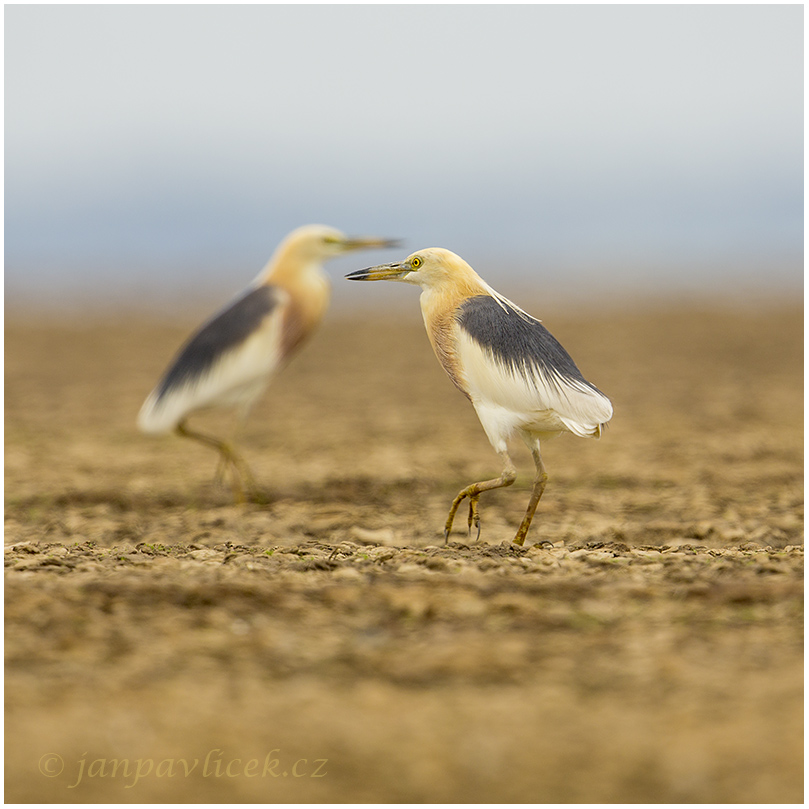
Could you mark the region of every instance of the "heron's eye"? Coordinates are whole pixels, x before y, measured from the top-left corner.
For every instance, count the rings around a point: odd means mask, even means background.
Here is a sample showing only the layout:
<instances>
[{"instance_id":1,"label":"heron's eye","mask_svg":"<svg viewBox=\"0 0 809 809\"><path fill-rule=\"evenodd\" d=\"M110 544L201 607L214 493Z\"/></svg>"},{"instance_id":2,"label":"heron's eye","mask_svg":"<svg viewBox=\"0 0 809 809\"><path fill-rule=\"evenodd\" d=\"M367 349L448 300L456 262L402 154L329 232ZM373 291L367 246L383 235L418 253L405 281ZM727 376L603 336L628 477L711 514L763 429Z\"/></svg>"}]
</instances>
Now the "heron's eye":
<instances>
[{"instance_id":1,"label":"heron's eye","mask_svg":"<svg viewBox=\"0 0 809 809\"><path fill-rule=\"evenodd\" d=\"M419 257L415 257L411 260L410 264L412 269L417 269L423 264L423 260Z\"/></svg>"}]
</instances>

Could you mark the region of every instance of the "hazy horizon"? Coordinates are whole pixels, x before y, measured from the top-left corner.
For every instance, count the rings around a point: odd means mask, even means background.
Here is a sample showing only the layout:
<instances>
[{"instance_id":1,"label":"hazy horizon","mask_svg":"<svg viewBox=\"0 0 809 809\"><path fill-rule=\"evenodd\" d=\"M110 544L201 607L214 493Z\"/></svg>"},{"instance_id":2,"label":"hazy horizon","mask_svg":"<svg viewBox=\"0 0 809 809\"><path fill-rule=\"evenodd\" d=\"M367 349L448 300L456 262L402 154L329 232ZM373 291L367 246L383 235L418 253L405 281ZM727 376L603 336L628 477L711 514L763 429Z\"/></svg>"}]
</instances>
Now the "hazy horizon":
<instances>
[{"instance_id":1,"label":"hazy horizon","mask_svg":"<svg viewBox=\"0 0 809 809\"><path fill-rule=\"evenodd\" d=\"M796 294L803 284L803 6L652 6L16 6L5 8L5 286L7 307L25 300L49 304L104 300L128 303L228 297L253 279L287 231L311 221L404 240L400 250L355 255L329 265L337 303L360 291L371 300L387 299L389 292L344 289L338 280L346 271L439 245L460 253L497 289L554 289L572 297L739 294Z\"/></svg>"}]
</instances>

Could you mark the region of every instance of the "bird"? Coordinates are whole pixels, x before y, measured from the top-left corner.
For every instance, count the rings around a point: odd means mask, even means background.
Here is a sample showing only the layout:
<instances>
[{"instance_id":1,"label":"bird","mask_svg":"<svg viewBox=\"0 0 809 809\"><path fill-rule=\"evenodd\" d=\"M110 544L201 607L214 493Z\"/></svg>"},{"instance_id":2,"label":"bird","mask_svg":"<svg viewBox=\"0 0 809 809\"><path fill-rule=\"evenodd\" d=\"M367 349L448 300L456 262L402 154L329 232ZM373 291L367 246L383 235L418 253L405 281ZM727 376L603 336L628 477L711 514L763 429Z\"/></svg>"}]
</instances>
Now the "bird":
<instances>
[{"instance_id":1,"label":"bird","mask_svg":"<svg viewBox=\"0 0 809 809\"><path fill-rule=\"evenodd\" d=\"M493 448L503 461L503 471L499 477L467 486L454 498L444 528L444 539L447 543L457 510L465 498L469 498L469 535L474 524L480 537L479 499L482 492L513 485L517 473L508 451L508 440L518 434L530 449L536 468L529 504L512 543L522 547L548 478L539 447L543 440L568 432L576 436L599 438L614 414L611 400L584 377L570 356L541 322L489 286L462 257L444 248L429 248L415 252L402 262L379 265L349 273L345 278L360 281L390 280L421 286L420 303L425 327L435 355L452 382L470 401Z\"/></svg>"},{"instance_id":2,"label":"bird","mask_svg":"<svg viewBox=\"0 0 809 809\"><path fill-rule=\"evenodd\" d=\"M334 228L322 225L305 225L294 230L282 240L266 265L248 288L206 322L188 338L144 402L137 419L137 425L143 433L156 435L174 433L200 442L218 451L220 458L217 476L221 477L230 467L234 499L243 501L242 477L249 488L252 499L261 502L262 496L250 469L231 443L189 428L186 421L193 413L212 408L234 406L239 410L241 424L274 375L285 366L317 328L328 306L330 295L330 286L323 264L333 257L359 249L392 247L398 244L396 240L373 237L349 237Z\"/></svg>"}]
</instances>

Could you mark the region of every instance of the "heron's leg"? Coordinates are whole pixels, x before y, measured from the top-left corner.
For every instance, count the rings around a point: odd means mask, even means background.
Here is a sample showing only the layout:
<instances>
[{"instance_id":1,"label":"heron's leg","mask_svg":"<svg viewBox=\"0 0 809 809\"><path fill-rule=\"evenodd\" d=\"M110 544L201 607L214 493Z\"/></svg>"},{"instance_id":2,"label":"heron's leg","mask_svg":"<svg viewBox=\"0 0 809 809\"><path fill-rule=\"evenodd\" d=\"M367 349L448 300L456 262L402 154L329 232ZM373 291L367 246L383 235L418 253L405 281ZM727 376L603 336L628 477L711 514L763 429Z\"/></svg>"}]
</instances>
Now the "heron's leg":
<instances>
[{"instance_id":1,"label":"heron's leg","mask_svg":"<svg viewBox=\"0 0 809 809\"><path fill-rule=\"evenodd\" d=\"M240 455L233 450L234 446L241 443L241 438L252 402L249 402L240 409L239 417L232 435L230 442L227 442L232 454L232 463L234 467L246 482L249 493L249 498L252 502L260 504L266 504L267 500L266 496L257 484L249 466Z\"/></svg>"},{"instance_id":2,"label":"heron's leg","mask_svg":"<svg viewBox=\"0 0 809 809\"><path fill-rule=\"evenodd\" d=\"M516 478L516 470L506 450L499 453L504 464L504 469L499 478L472 484L460 491L453 501L448 516L445 526L445 542L447 541L457 511L462 501L468 497L470 501L469 526L476 525L479 537L480 520L478 510L479 497L482 492L511 485Z\"/></svg>"},{"instance_id":3,"label":"heron's leg","mask_svg":"<svg viewBox=\"0 0 809 809\"><path fill-rule=\"evenodd\" d=\"M251 469L241 456L236 453L231 446L232 458L232 466L240 478L245 482L247 490L249 494L249 500L254 503L263 504L267 503L266 497L258 485L254 477ZM239 498L239 502L243 502L245 496L242 494Z\"/></svg>"},{"instance_id":4,"label":"heron's leg","mask_svg":"<svg viewBox=\"0 0 809 809\"><path fill-rule=\"evenodd\" d=\"M220 454L215 475L217 481L222 480L228 468L232 470L231 482L235 502L244 502L244 494L241 484L239 463L240 459L230 444L218 438L189 429L184 421L176 427L176 432L180 435L200 442L216 450Z\"/></svg>"},{"instance_id":5,"label":"heron's leg","mask_svg":"<svg viewBox=\"0 0 809 809\"><path fill-rule=\"evenodd\" d=\"M261 495L251 471L248 465L235 450L231 444L215 437L191 430L186 425L184 421L177 426L176 431L179 435L193 439L213 448L219 452L220 456L217 473L223 475L228 466L232 469L232 487L234 498L237 502L245 502L245 497L242 485L242 479L246 482L248 489L253 500L259 500Z\"/></svg>"},{"instance_id":6,"label":"heron's leg","mask_svg":"<svg viewBox=\"0 0 809 809\"><path fill-rule=\"evenodd\" d=\"M536 467L536 474L530 499L525 515L519 527L513 543L522 546L524 542L538 504L544 490L548 477L540 452L539 442L537 441L531 449Z\"/></svg>"},{"instance_id":7,"label":"heron's leg","mask_svg":"<svg viewBox=\"0 0 809 809\"><path fill-rule=\"evenodd\" d=\"M214 479L217 484L223 483L229 466L228 461L224 455L220 452L216 468L214 475Z\"/></svg>"},{"instance_id":8,"label":"heron's leg","mask_svg":"<svg viewBox=\"0 0 809 809\"><path fill-rule=\"evenodd\" d=\"M480 535L480 518L478 510L479 495L473 495L469 497L468 533L471 537L473 523L477 529L476 542L479 541Z\"/></svg>"},{"instance_id":9,"label":"heron's leg","mask_svg":"<svg viewBox=\"0 0 809 809\"><path fill-rule=\"evenodd\" d=\"M241 476L246 481L250 499L253 503L266 505L269 502L265 493L258 485L248 465L239 454L234 453L234 466L238 467ZM238 419L233 434L231 441L231 446L241 443L241 437L246 424L248 415L255 400L251 400L241 406Z\"/></svg>"}]
</instances>

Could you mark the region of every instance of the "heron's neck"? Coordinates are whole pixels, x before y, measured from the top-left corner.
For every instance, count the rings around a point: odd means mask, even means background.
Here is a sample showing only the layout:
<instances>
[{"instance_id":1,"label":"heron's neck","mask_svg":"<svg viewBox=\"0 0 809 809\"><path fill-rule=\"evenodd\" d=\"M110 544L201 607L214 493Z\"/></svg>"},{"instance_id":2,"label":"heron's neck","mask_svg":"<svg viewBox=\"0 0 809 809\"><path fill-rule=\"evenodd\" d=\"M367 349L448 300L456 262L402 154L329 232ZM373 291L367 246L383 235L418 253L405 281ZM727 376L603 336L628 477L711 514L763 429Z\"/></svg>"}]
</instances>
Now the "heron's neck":
<instances>
[{"instance_id":1,"label":"heron's neck","mask_svg":"<svg viewBox=\"0 0 809 809\"><path fill-rule=\"evenodd\" d=\"M327 310L330 298L330 284L321 262L315 261L305 264L298 264L294 267L279 262L273 267L271 263L258 279L258 283L279 288L289 295L284 320L285 327L284 341L289 351L295 348L309 336L318 325Z\"/></svg>"},{"instance_id":2,"label":"heron's neck","mask_svg":"<svg viewBox=\"0 0 809 809\"><path fill-rule=\"evenodd\" d=\"M449 313L453 312L466 299L480 295L491 295L491 289L474 273L470 271L469 275L422 289L420 300L421 307L425 320L431 322L441 319Z\"/></svg>"},{"instance_id":3,"label":"heron's neck","mask_svg":"<svg viewBox=\"0 0 809 809\"><path fill-rule=\"evenodd\" d=\"M321 262L316 260L292 267L288 265L278 265L265 275L264 283L280 287L291 294L297 305L308 309L319 310L327 305L330 294L330 284Z\"/></svg>"}]
</instances>

